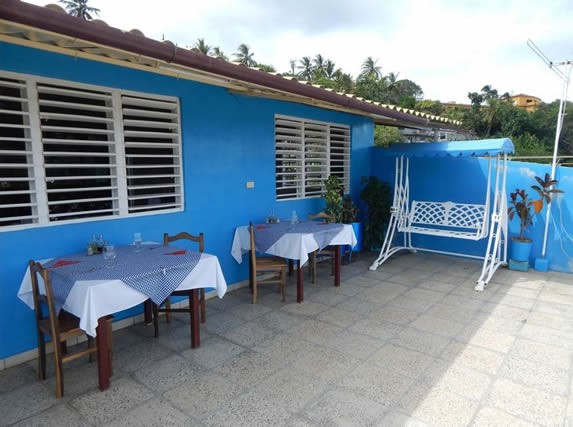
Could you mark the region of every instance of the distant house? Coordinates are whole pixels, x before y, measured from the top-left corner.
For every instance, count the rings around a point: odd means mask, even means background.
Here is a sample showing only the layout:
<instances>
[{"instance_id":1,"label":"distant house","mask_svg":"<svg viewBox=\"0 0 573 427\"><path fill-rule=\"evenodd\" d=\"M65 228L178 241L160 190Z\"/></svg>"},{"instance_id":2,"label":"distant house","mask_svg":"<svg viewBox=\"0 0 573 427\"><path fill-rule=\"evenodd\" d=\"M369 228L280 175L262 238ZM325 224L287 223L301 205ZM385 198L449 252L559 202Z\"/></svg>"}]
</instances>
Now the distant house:
<instances>
[{"instance_id":1,"label":"distant house","mask_svg":"<svg viewBox=\"0 0 573 427\"><path fill-rule=\"evenodd\" d=\"M531 95L522 94L518 94L510 97L512 104L520 108L522 108L529 112L535 112L539 108L539 104L543 101L539 98Z\"/></svg>"},{"instance_id":2,"label":"distant house","mask_svg":"<svg viewBox=\"0 0 573 427\"><path fill-rule=\"evenodd\" d=\"M457 128L457 121L369 101L282 76L208 56L164 42L147 38L139 31L122 31L99 21L85 21L66 14L60 7L40 7L15 0L0 1L0 255L2 268L0 330L0 369L27 358L36 344L33 313L16 296L29 258L38 260L83 251L92 234L103 234L105 239L118 245L130 243L134 232L141 232L145 240L160 241L164 232L205 233L205 250L218 256L228 284L242 284L248 276L248 263L238 264L229 255L235 226L263 220L271 212L287 218L294 209L302 216L323 208L322 192L324 180L331 174L339 176L346 192L357 198L363 176L371 174L369 148L373 145L375 124L416 128ZM130 317L141 311L137 307L115 318Z\"/></svg>"}]
</instances>

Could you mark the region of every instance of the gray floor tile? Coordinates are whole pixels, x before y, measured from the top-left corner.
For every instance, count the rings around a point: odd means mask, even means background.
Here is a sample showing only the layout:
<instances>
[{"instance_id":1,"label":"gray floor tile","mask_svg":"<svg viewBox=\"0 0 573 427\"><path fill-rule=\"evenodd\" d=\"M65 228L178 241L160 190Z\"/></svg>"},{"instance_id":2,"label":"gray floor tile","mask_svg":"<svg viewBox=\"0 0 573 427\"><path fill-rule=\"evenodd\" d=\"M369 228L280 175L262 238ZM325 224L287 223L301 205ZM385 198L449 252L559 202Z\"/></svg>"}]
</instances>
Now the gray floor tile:
<instances>
[{"instance_id":1,"label":"gray floor tile","mask_svg":"<svg viewBox=\"0 0 573 427\"><path fill-rule=\"evenodd\" d=\"M86 420L85 420L74 410L64 403L60 403L36 415L26 419L14 425L14 427L34 426L51 427L71 426L78 427L87 427L93 425Z\"/></svg>"},{"instance_id":2,"label":"gray floor tile","mask_svg":"<svg viewBox=\"0 0 573 427\"><path fill-rule=\"evenodd\" d=\"M507 353L515 342L515 336L484 328L475 328L475 324L464 329L456 338L459 341L482 347L502 353Z\"/></svg>"},{"instance_id":3,"label":"gray floor tile","mask_svg":"<svg viewBox=\"0 0 573 427\"><path fill-rule=\"evenodd\" d=\"M287 410L255 392L249 392L239 396L220 408L218 411L211 413L201 420L207 426L263 426L284 425L291 416Z\"/></svg>"},{"instance_id":4,"label":"gray floor tile","mask_svg":"<svg viewBox=\"0 0 573 427\"><path fill-rule=\"evenodd\" d=\"M38 381L37 371L29 366L28 364L24 364L0 371L0 397L3 393L12 392L22 386L31 384Z\"/></svg>"},{"instance_id":5,"label":"gray floor tile","mask_svg":"<svg viewBox=\"0 0 573 427\"><path fill-rule=\"evenodd\" d=\"M472 427L503 427L507 426L522 427L532 427L536 425L508 414L498 409L490 407L483 407L478 412L472 424Z\"/></svg>"},{"instance_id":6,"label":"gray floor tile","mask_svg":"<svg viewBox=\"0 0 573 427\"><path fill-rule=\"evenodd\" d=\"M450 342L451 338L441 336L411 328L405 328L397 334L390 342L395 345L408 348L432 356L439 356Z\"/></svg>"},{"instance_id":7,"label":"gray floor tile","mask_svg":"<svg viewBox=\"0 0 573 427\"><path fill-rule=\"evenodd\" d=\"M0 395L0 412L1 416L0 423L11 424L24 419L44 410L57 403L55 395L55 390L50 390L43 384L37 381L30 384L22 386L9 393L4 393Z\"/></svg>"},{"instance_id":8,"label":"gray floor tile","mask_svg":"<svg viewBox=\"0 0 573 427\"><path fill-rule=\"evenodd\" d=\"M455 322L426 314L423 314L411 323L410 325L415 328L424 331L447 337L453 337L460 333L465 327L464 323L460 322Z\"/></svg>"},{"instance_id":9,"label":"gray floor tile","mask_svg":"<svg viewBox=\"0 0 573 427\"><path fill-rule=\"evenodd\" d=\"M114 351L113 358L113 367L115 372L120 371L128 373L132 373L144 367L149 365L155 361L159 360L168 356L173 351L160 344L159 340L152 338L142 339L142 340L130 347L124 349L118 352Z\"/></svg>"},{"instance_id":10,"label":"gray floor tile","mask_svg":"<svg viewBox=\"0 0 573 427\"><path fill-rule=\"evenodd\" d=\"M533 362L566 371L572 368L573 352L563 348L525 339L518 338L516 341L509 354Z\"/></svg>"},{"instance_id":11,"label":"gray floor tile","mask_svg":"<svg viewBox=\"0 0 573 427\"><path fill-rule=\"evenodd\" d=\"M134 377L151 389L160 393L173 388L185 382L195 382L199 372L201 370L200 366L185 358L179 355L175 354L151 364L135 372Z\"/></svg>"},{"instance_id":12,"label":"gray floor tile","mask_svg":"<svg viewBox=\"0 0 573 427\"><path fill-rule=\"evenodd\" d=\"M146 426L170 426L197 425L196 421L191 419L168 403L162 400L157 399L153 399L133 409L106 426L113 427L127 426L133 427Z\"/></svg>"},{"instance_id":13,"label":"gray floor tile","mask_svg":"<svg viewBox=\"0 0 573 427\"><path fill-rule=\"evenodd\" d=\"M81 414L84 419L89 420L97 425L109 422L118 418L130 410L153 397L152 392L148 389L128 378L119 378L118 380L112 381L109 389L103 392L96 390L85 394L70 401L70 405Z\"/></svg>"},{"instance_id":14,"label":"gray floor tile","mask_svg":"<svg viewBox=\"0 0 573 427\"><path fill-rule=\"evenodd\" d=\"M441 387L433 387L425 385L414 384L399 402L399 407L415 418L434 426L458 426L467 425L477 411L479 403L450 392Z\"/></svg>"},{"instance_id":15,"label":"gray floor tile","mask_svg":"<svg viewBox=\"0 0 573 427\"><path fill-rule=\"evenodd\" d=\"M221 333L221 335L230 341L235 343L244 347L252 347L272 337L276 334L276 331L259 322L251 321L252 322L243 323L234 328L228 330Z\"/></svg>"},{"instance_id":16,"label":"gray floor tile","mask_svg":"<svg viewBox=\"0 0 573 427\"><path fill-rule=\"evenodd\" d=\"M171 404L193 418L200 419L226 405L244 391L245 387L229 381L223 377L208 371L198 373L196 380L192 382L186 382L164 393L164 398L168 400Z\"/></svg>"},{"instance_id":17,"label":"gray floor tile","mask_svg":"<svg viewBox=\"0 0 573 427\"><path fill-rule=\"evenodd\" d=\"M416 419L413 417L402 412L392 409L385 416L378 425L381 427L428 427L428 424Z\"/></svg>"},{"instance_id":18,"label":"gray floor tile","mask_svg":"<svg viewBox=\"0 0 573 427\"><path fill-rule=\"evenodd\" d=\"M346 328L356 323L365 317L360 313L349 311L344 310L336 306L335 306L319 314L316 319L339 327Z\"/></svg>"},{"instance_id":19,"label":"gray floor tile","mask_svg":"<svg viewBox=\"0 0 573 427\"><path fill-rule=\"evenodd\" d=\"M509 356L504 361L498 372L498 377L506 378L516 382L537 388L547 392L565 396L569 395L569 383L568 372L550 367L542 364L513 356Z\"/></svg>"},{"instance_id":20,"label":"gray floor tile","mask_svg":"<svg viewBox=\"0 0 573 427\"><path fill-rule=\"evenodd\" d=\"M522 418L528 421L545 425L563 425L565 417L567 402L565 398L530 387L518 384L512 381L505 379L498 379L495 382L491 391L488 396L487 403L491 406L495 407L511 415Z\"/></svg>"},{"instance_id":21,"label":"gray floor tile","mask_svg":"<svg viewBox=\"0 0 573 427\"><path fill-rule=\"evenodd\" d=\"M237 384L252 386L262 381L284 366L284 362L279 359L269 357L262 353L250 351L245 351L213 368L214 372Z\"/></svg>"},{"instance_id":22,"label":"gray floor tile","mask_svg":"<svg viewBox=\"0 0 573 427\"><path fill-rule=\"evenodd\" d=\"M434 358L419 352L390 344L383 347L368 359L366 363L372 363L378 366L383 367L406 376L413 378L417 378L434 360Z\"/></svg>"},{"instance_id":23,"label":"gray floor tile","mask_svg":"<svg viewBox=\"0 0 573 427\"><path fill-rule=\"evenodd\" d=\"M377 425L387 410L387 407L360 395L349 391L336 389L328 392L318 401L305 410L304 415L310 419L318 425L331 426L370 426Z\"/></svg>"},{"instance_id":24,"label":"gray floor tile","mask_svg":"<svg viewBox=\"0 0 573 427\"><path fill-rule=\"evenodd\" d=\"M403 328L402 326L379 319L375 317L369 317L361 320L357 322L348 329L353 332L365 335L381 340L387 340L392 338L398 334Z\"/></svg>"}]
</instances>

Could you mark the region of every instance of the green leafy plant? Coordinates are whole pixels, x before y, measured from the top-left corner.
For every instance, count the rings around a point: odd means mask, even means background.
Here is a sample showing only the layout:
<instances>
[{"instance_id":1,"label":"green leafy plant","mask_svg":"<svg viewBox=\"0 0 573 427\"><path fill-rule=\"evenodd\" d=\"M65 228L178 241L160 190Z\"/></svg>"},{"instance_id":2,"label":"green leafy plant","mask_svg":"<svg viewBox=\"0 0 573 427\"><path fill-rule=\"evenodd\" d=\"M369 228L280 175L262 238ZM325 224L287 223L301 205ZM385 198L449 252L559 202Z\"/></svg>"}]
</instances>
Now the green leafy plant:
<instances>
[{"instance_id":1,"label":"green leafy plant","mask_svg":"<svg viewBox=\"0 0 573 427\"><path fill-rule=\"evenodd\" d=\"M325 182L325 189L324 198L326 202L326 212L333 221L338 223L342 221L343 199L343 189L340 181L338 177L334 175L330 175Z\"/></svg>"},{"instance_id":2,"label":"green leafy plant","mask_svg":"<svg viewBox=\"0 0 573 427\"><path fill-rule=\"evenodd\" d=\"M342 208L341 219L343 223L348 224L352 223L357 221L358 208L352 200L351 196L348 195L344 197L342 204Z\"/></svg>"},{"instance_id":3,"label":"green leafy plant","mask_svg":"<svg viewBox=\"0 0 573 427\"><path fill-rule=\"evenodd\" d=\"M556 179L551 179L550 175L546 173L544 179L537 176L535 178L539 185L534 185L530 187L539 194L539 199L531 199L525 189L517 189L510 194L510 202L511 206L508 209L508 216L511 221L515 217L519 218L520 224L520 234L516 239L522 241L531 241L525 235L525 231L532 223L533 217L542 210L545 202L550 203L552 198L552 194L559 193L563 193L563 191L552 187L558 183Z\"/></svg>"},{"instance_id":4,"label":"green leafy plant","mask_svg":"<svg viewBox=\"0 0 573 427\"><path fill-rule=\"evenodd\" d=\"M374 176L362 178L363 187L360 196L367 206L364 228L365 233L364 242L366 248L373 250L381 247L385 228L390 219L391 195L390 185Z\"/></svg>"}]
</instances>

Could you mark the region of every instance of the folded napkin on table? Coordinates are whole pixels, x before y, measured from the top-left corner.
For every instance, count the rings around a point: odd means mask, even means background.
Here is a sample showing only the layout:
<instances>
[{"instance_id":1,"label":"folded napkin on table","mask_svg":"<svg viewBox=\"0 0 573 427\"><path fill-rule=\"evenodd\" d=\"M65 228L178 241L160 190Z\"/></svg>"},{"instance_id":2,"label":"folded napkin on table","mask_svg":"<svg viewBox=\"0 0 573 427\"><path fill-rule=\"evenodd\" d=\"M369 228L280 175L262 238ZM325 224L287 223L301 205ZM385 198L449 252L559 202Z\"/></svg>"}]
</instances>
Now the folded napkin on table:
<instances>
[{"instance_id":1,"label":"folded napkin on table","mask_svg":"<svg viewBox=\"0 0 573 427\"><path fill-rule=\"evenodd\" d=\"M80 263L80 261L74 260L60 260L56 262L51 266L47 268L56 268L69 265L74 264Z\"/></svg>"},{"instance_id":2,"label":"folded napkin on table","mask_svg":"<svg viewBox=\"0 0 573 427\"><path fill-rule=\"evenodd\" d=\"M164 255L181 255L186 253L186 250L178 250L176 251L167 253Z\"/></svg>"}]
</instances>

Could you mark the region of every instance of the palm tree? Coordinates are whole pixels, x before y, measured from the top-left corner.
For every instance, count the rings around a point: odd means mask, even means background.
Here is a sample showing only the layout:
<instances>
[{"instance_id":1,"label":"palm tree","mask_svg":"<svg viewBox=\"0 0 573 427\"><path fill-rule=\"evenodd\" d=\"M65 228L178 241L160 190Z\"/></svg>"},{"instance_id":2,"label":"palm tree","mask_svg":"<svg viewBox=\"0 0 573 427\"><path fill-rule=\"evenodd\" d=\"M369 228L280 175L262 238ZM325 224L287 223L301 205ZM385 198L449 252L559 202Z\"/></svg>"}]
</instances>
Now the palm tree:
<instances>
[{"instance_id":1,"label":"palm tree","mask_svg":"<svg viewBox=\"0 0 573 427\"><path fill-rule=\"evenodd\" d=\"M86 20L93 20L92 13L99 15L100 10L97 8L89 6L87 4L89 0L59 0L60 3L64 4L66 11L71 15Z\"/></svg>"},{"instance_id":2,"label":"palm tree","mask_svg":"<svg viewBox=\"0 0 573 427\"><path fill-rule=\"evenodd\" d=\"M212 48L211 53L214 57L226 60L228 60L228 58L221 49L217 46Z\"/></svg>"},{"instance_id":3,"label":"palm tree","mask_svg":"<svg viewBox=\"0 0 573 427\"><path fill-rule=\"evenodd\" d=\"M313 60L314 70L317 71L324 71L325 60L324 58L321 54L317 54Z\"/></svg>"},{"instance_id":4,"label":"palm tree","mask_svg":"<svg viewBox=\"0 0 573 427\"><path fill-rule=\"evenodd\" d=\"M194 45L194 49L205 55L209 55L211 51L212 47L206 44L204 39L202 38L198 38Z\"/></svg>"},{"instance_id":5,"label":"palm tree","mask_svg":"<svg viewBox=\"0 0 573 427\"><path fill-rule=\"evenodd\" d=\"M251 67L256 66L257 62L253 59L254 53L250 52L249 46L245 44L240 44L237 51L233 54L238 62L246 66Z\"/></svg>"},{"instance_id":6,"label":"palm tree","mask_svg":"<svg viewBox=\"0 0 573 427\"><path fill-rule=\"evenodd\" d=\"M335 63L331 60L329 59L324 62L323 70L326 77L330 79L334 79L336 71L335 67Z\"/></svg>"},{"instance_id":7,"label":"palm tree","mask_svg":"<svg viewBox=\"0 0 573 427\"><path fill-rule=\"evenodd\" d=\"M290 75L295 76L296 72L296 60L290 60L289 63L290 67L289 72Z\"/></svg>"},{"instance_id":8,"label":"palm tree","mask_svg":"<svg viewBox=\"0 0 573 427\"><path fill-rule=\"evenodd\" d=\"M298 77L302 78L308 81L311 81L312 79L314 69L311 58L309 56L305 56L299 61L300 65L297 68L301 71L298 73Z\"/></svg>"},{"instance_id":9,"label":"palm tree","mask_svg":"<svg viewBox=\"0 0 573 427\"><path fill-rule=\"evenodd\" d=\"M369 79L376 80L380 79L382 75L381 71L381 67L377 65L378 59L374 60L370 55L363 63L361 67L361 73L359 77Z\"/></svg>"}]
</instances>

